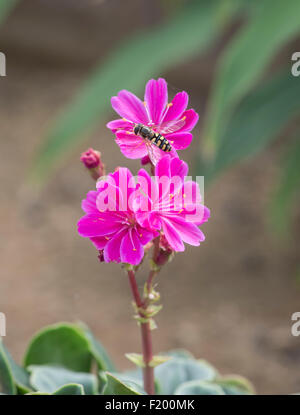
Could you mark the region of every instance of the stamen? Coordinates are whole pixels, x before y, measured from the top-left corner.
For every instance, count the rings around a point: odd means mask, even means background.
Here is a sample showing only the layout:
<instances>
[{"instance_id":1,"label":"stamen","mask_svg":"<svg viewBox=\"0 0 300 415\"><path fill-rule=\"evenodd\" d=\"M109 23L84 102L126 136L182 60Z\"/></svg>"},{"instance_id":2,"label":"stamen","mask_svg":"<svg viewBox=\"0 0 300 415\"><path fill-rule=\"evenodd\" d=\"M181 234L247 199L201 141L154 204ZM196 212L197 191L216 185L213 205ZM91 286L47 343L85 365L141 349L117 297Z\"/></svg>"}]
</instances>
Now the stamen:
<instances>
[{"instance_id":1,"label":"stamen","mask_svg":"<svg viewBox=\"0 0 300 415\"><path fill-rule=\"evenodd\" d=\"M167 106L168 107L174 106L173 105L172 101L171 103L168 103Z\"/></svg>"},{"instance_id":2,"label":"stamen","mask_svg":"<svg viewBox=\"0 0 300 415\"><path fill-rule=\"evenodd\" d=\"M182 120L183 121L185 121L186 117L187 116L182 117L181 121Z\"/></svg>"}]
</instances>

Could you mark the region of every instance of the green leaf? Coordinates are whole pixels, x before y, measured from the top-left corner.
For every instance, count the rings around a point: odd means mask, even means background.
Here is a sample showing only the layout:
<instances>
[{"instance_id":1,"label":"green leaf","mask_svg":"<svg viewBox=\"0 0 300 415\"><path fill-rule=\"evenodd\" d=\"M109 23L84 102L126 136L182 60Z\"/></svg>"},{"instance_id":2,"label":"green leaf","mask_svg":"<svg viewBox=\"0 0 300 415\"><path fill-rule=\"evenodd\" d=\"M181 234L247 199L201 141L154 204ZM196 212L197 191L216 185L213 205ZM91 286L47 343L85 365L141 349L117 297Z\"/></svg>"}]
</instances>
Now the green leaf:
<instances>
[{"instance_id":1,"label":"green leaf","mask_svg":"<svg viewBox=\"0 0 300 415\"><path fill-rule=\"evenodd\" d=\"M128 380L124 380L118 379L117 375L113 375L107 372L106 374L107 376L107 383L104 389L103 394L104 395L140 395L145 394L144 390L136 383L132 381Z\"/></svg>"},{"instance_id":2,"label":"green leaf","mask_svg":"<svg viewBox=\"0 0 300 415\"><path fill-rule=\"evenodd\" d=\"M91 367L92 357L90 350L90 345L82 329L75 324L63 323L59 323L45 328L35 335L30 344L24 360L26 367L30 365L56 364L75 371L89 372Z\"/></svg>"},{"instance_id":3,"label":"green leaf","mask_svg":"<svg viewBox=\"0 0 300 415\"><path fill-rule=\"evenodd\" d=\"M89 349L92 355L95 359L97 363L99 369L106 371L115 371L116 369L113 363L109 357L106 351L102 345L99 341L95 339L92 333L87 326L80 322L80 326L84 332L89 344Z\"/></svg>"},{"instance_id":4,"label":"green leaf","mask_svg":"<svg viewBox=\"0 0 300 415\"><path fill-rule=\"evenodd\" d=\"M299 133L297 133L292 145L285 156L277 186L271 201L270 214L272 224L276 229L282 233L286 232L290 223L292 202L295 200L296 196L300 194L300 175L299 171L300 161L300 144Z\"/></svg>"},{"instance_id":5,"label":"green leaf","mask_svg":"<svg viewBox=\"0 0 300 415\"><path fill-rule=\"evenodd\" d=\"M83 386L79 384L74 384L76 383L72 384L65 385L53 393L53 395L85 395Z\"/></svg>"},{"instance_id":6,"label":"green leaf","mask_svg":"<svg viewBox=\"0 0 300 415\"><path fill-rule=\"evenodd\" d=\"M27 393L26 395L85 395L83 386L79 384L70 384L72 383L65 385L60 388L53 393L43 392L40 391Z\"/></svg>"},{"instance_id":7,"label":"green leaf","mask_svg":"<svg viewBox=\"0 0 300 415\"><path fill-rule=\"evenodd\" d=\"M30 383L34 389L40 392L54 393L58 389L68 384L73 383L79 384L83 386L86 395L90 395L97 394L98 390L98 384L96 376L92 374L83 372L77 372L66 369L62 367L49 366L43 365L40 366L36 365L32 365L27 368L31 372L30 379Z\"/></svg>"},{"instance_id":8,"label":"green leaf","mask_svg":"<svg viewBox=\"0 0 300 415\"><path fill-rule=\"evenodd\" d=\"M134 370L131 370L120 373L113 373L113 375L117 376L118 379L124 382L133 382L139 386L141 391L142 389L143 393L145 393L143 387L143 374L142 369L138 368ZM155 388L156 394L160 394L160 385L159 385L157 380L155 378Z\"/></svg>"},{"instance_id":9,"label":"green leaf","mask_svg":"<svg viewBox=\"0 0 300 415\"><path fill-rule=\"evenodd\" d=\"M103 120L105 114L110 107L110 97L114 95L120 90L125 88L135 92L140 91L149 78L158 76L166 69L186 60L193 55L202 51L210 45L221 31L236 8L235 2L226 0L230 7L224 8L224 0L217 1L192 1L171 19L156 27L151 30L144 30L138 33L132 38L127 40L111 53L105 62L100 64L84 85L75 100L56 122L37 156L32 175L36 179L43 179L52 167L54 162L65 152L83 138L83 134L89 132L93 126Z\"/></svg>"},{"instance_id":10,"label":"green leaf","mask_svg":"<svg viewBox=\"0 0 300 415\"><path fill-rule=\"evenodd\" d=\"M17 394L16 393L16 387L14 383L12 372L7 356L5 352L3 344L0 338L0 393L11 395Z\"/></svg>"},{"instance_id":11,"label":"green leaf","mask_svg":"<svg viewBox=\"0 0 300 415\"><path fill-rule=\"evenodd\" d=\"M8 351L4 345L3 346L3 350L5 354L9 364L13 378L14 382L17 387L18 391L22 394L25 394L31 391L31 387L29 383L29 373L22 367L17 364L13 359L11 355Z\"/></svg>"},{"instance_id":12,"label":"green leaf","mask_svg":"<svg viewBox=\"0 0 300 415\"><path fill-rule=\"evenodd\" d=\"M204 381L194 380L193 381L189 381L182 384L175 390L174 395L225 395L225 393L220 386L213 383L208 382Z\"/></svg>"},{"instance_id":13,"label":"green leaf","mask_svg":"<svg viewBox=\"0 0 300 415\"><path fill-rule=\"evenodd\" d=\"M242 98L258 81L267 65L282 46L300 32L300 2L296 0L289 0L289 7L282 7L282 0L267 0L260 3L260 7L256 7L252 17L237 34L226 48L219 65L211 96L207 121L204 132L204 139L208 154L213 154L225 137L222 137L222 132L232 112Z\"/></svg>"},{"instance_id":14,"label":"green leaf","mask_svg":"<svg viewBox=\"0 0 300 415\"><path fill-rule=\"evenodd\" d=\"M230 376L226 376L215 380L214 383L220 386L226 395L237 395L254 394L254 389L251 383L246 379L240 376L236 375L232 375Z\"/></svg>"},{"instance_id":15,"label":"green leaf","mask_svg":"<svg viewBox=\"0 0 300 415\"><path fill-rule=\"evenodd\" d=\"M126 352L125 357L137 366L141 368L144 368L145 366L144 359L143 361L143 356L141 354L133 353L127 353Z\"/></svg>"},{"instance_id":16,"label":"green leaf","mask_svg":"<svg viewBox=\"0 0 300 415\"><path fill-rule=\"evenodd\" d=\"M149 366L152 367L157 367L157 366L162 364L172 359L172 356L160 355L154 355L152 359L149 363Z\"/></svg>"},{"instance_id":17,"label":"green leaf","mask_svg":"<svg viewBox=\"0 0 300 415\"><path fill-rule=\"evenodd\" d=\"M203 361L192 360L184 358L174 358L169 361L159 366L155 370L155 378L159 384L160 394L164 394L169 395L173 394L179 385L185 382L193 380L204 380L209 381L214 379L216 375L216 371L212 367L212 366Z\"/></svg>"},{"instance_id":18,"label":"green leaf","mask_svg":"<svg viewBox=\"0 0 300 415\"><path fill-rule=\"evenodd\" d=\"M2 24L17 4L20 1L18 0L1 0L0 5L0 24Z\"/></svg>"},{"instance_id":19,"label":"green leaf","mask_svg":"<svg viewBox=\"0 0 300 415\"><path fill-rule=\"evenodd\" d=\"M207 173L207 178L210 178L232 164L243 159L254 155L266 147L271 141L278 137L278 135L291 119L299 113L300 109L300 84L299 80L291 75L289 70L281 73L255 90L243 101L225 129L221 145L217 152L215 161Z\"/></svg>"}]
</instances>

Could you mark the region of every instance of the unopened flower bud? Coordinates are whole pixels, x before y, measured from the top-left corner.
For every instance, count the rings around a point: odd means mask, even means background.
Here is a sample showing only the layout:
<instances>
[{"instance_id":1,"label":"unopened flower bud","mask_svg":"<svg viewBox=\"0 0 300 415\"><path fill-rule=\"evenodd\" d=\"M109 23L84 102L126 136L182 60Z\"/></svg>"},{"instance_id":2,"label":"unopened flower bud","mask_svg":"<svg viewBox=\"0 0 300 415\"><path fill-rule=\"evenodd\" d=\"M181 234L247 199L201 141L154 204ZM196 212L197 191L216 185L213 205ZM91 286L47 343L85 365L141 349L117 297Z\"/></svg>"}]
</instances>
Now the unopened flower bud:
<instances>
[{"instance_id":1,"label":"unopened flower bud","mask_svg":"<svg viewBox=\"0 0 300 415\"><path fill-rule=\"evenodd\" d=\"M104 255L103 250L99 250L98 255L99 262L104 262Z\"/></svg>"},{"instance_id":2,"label":"unopened flower bud","mask_svg":"<svg viewBox=\"0 0 300 415\"><path fill-rule=\"evenodd\" d=\"M80 158L81 161L90 172L91 175L94 180L98 180L97 179L105 174L105 167L101 160L101 153L91 148L89 148L89 149L82 153L81 157Z\"/></svg>"},{"instance_id":3,"label":"unopened flower bud","mask_svg":"<svg viewBox=\"0 0 300 415\"><path fill-rule=\"evenodd\" d=\"M160 237L159 245L159 249L156 257L154 260L156 265L160 267L164 265L172 259L174 255L174 252L167 241L163 233Z\"/></svg>"},{"instance_id":4,"label":"unopened flower bud","mask_svg":"<svg viewBox=\"0 0 300 415\"><path fill-rule=\"evenodd\" d=\"M148 155L144 156L141 160L141 165L143 165L143 166L148 164L152 162L151 161Z\"/></svg>"}]
</instances>

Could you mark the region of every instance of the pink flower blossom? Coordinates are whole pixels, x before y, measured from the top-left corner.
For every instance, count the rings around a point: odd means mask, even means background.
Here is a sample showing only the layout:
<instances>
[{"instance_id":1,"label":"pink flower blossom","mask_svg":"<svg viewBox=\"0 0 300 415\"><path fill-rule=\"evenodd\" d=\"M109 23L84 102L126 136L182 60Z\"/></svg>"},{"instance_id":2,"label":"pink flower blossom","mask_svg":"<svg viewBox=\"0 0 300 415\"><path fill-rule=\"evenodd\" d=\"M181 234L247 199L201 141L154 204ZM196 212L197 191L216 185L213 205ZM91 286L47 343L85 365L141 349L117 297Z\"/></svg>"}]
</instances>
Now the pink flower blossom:
<instances>
[{"instance_id":1,"label":"pink flower blossom","mask_svg":"<svg viewBox=\"0 0 300 415\"><path fill-rule=\"evenodd\" d=\"M97 184L97 190L88 192L87 196L82 203L82 208L86 214L78 221L78 231L81 236L89 238L100 252L100 260L107 262L113 261L127 263L134 265L138 265L141 261L144 255L144 246L156 236L157 232L142 226L137 222L134 210L130 206L130 198L133 197L136 190L136 185L129 170L125 168L120 168L102 180L99 180Z\"/></svg>"},{"instance_id":2,"label":"pink flower blossom","mask_svg":"<svg viewBox=\"0 0 300 415\"><path fill-rule=\"evenodd\" d=\"M157 81L153 79L147 82L145 91L144 102L127 90L121 90L117 96L112 97L111 102L113 109L123 118L109 122L107 125L116 136L116 141L119 146L121 151L127 158L136 159L143 158L148 155L154 165L163 157L167 154L148 140L134 134L134 125L140 123L151 128L166 138L172 146L172 150L168 154L172 157L177 157L177 150L181 150L187 148L190 144L192 140L192 135L190 132L194 127L198 120L198 114L192 109L186 109L188 104L188 94L183 91L176 94L172 101L168 104L167 82L160 77Z\"/></svg>"},{"instance_id":3,"label":"pink flower blossom","mask_svg":"<svg viewBox=\"0 0 300 415\"><path fill-rule=\"evenodd\" d=\"M202 204L199 186L196 182L190 180L184 181L188 171L188 167L186 163L177 158L172 159L166 155L157 164L155 170L155 176L151 177L144 169L140 170L138 174L138 180L140 195L136 200L137 208L136 216L140 225L155 230L162 230L166 240L173 251L184 251L184 242L197 247L205 238L203 232L197 227L207 221L210 215L209 209Z\"/></svg>"}]
</instances>

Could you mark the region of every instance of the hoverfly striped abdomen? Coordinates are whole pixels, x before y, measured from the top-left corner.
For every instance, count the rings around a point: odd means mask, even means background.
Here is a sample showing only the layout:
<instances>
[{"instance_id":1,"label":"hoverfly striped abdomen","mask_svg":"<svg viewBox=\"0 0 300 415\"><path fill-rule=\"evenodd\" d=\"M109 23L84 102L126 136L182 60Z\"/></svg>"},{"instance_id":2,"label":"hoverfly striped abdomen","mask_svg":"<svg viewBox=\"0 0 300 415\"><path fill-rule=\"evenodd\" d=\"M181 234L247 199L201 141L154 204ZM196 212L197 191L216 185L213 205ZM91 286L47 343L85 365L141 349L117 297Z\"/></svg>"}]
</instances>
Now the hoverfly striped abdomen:
<instances>
[{"instance_id":1,"label":"hoverfly striped abdomen","mask_svg":"<svg viewBox=\"0 0 300 415\"><path fill-rule=\"evenodd\" d=\"M137 135L141 136L141 137L150 141L159 148L163 151L168 152L170 152L172 148L167 139L161 135L161 134L154 131L149 127L145 126L142 124L136 124L134 127L134 134Z\"/></svg>"}]
</instances>

